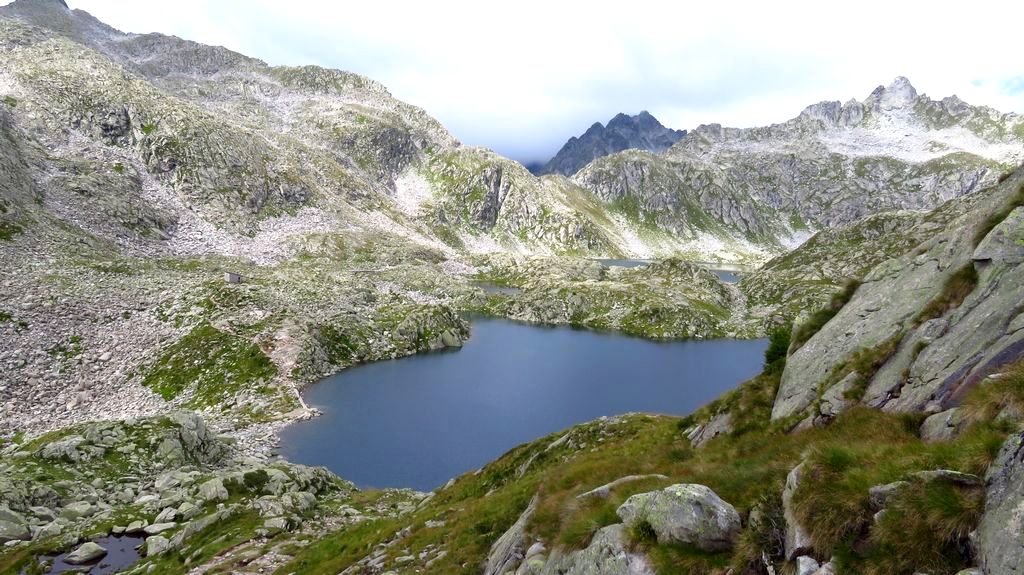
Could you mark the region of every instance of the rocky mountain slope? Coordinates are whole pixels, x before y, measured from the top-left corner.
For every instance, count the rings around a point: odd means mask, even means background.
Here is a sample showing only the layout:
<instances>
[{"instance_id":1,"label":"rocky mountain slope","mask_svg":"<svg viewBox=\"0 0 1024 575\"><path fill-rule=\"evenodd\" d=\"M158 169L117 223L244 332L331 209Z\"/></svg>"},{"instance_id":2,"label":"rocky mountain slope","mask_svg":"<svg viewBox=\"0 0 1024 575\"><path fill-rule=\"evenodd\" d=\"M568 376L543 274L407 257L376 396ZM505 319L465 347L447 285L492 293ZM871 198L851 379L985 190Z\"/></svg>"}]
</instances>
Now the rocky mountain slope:
<instances>
[{"instance_id":1,"label":"rocky mountain slope","mask_svg":"<svg viewBox=\"0 0 1024 575\"><path fill-rule=\"evenodd\" d=\"M562 178L535 178L517 163L485 150L463 146L422 110L392 98L382 85L354 74L314 67L274 67L228 50L156 34L127 34L110 28L81 10L69 10L58 0L21 0L0 8L0 32L5 64L0 72L0 89L13 119L60 158L119 167L117 174L137 175L137 211L159 210L163 219L151 235L122 234L118 241L127 248L190 255L227 252L267 262L292 254L255 253L248 243L264 244L308 232L358 228L402 236L449 253L467 252L587 253L596 255L667 254L701 248L665 232L640 238L641 224ZM739 235L719 225L724 256L734 258L761 252Z\"/></svg>"},{"instance_id":2,"label":"rocky mountain slope","mask_svg":"<svg viewBox=\"0 0 1024 575\"><path fill-rule=\"evenodd\" d=\"M629 116L619 113L606 126L597 121L585 133L578 137L571 137L556 154L545 164L532 171L537 175L550 174L560 174L570 177L585 165L598 158L629 149L643 150L657 153L665 151L686 135L686 131L666 128L656 118L646 111L642 111L639 115Z\"/></svg>"},{"instance_id":3,"label":"rocky mountain slope","mask_svg":"<svg viewBox=\"0 0 1024 575\"><path fill-rule=\"evenodd\" d=\"M701 218L710 217L752 237L784 241L808 236L802 232L848 224L868 215L902 209L926 210L994 183L999 174L1024 160L1024 118L970 105L953 96L937 102L919 94L904 77L878 89L863 101L824 102L807 107L798 117L783 123L761 128L733 129L714 124L697 127L664 154L628 151L598 159L574 175L572 180L604 201L630 204L640 219L680 234L695 233L702 228Z\"/></svg>"}]
</instances>

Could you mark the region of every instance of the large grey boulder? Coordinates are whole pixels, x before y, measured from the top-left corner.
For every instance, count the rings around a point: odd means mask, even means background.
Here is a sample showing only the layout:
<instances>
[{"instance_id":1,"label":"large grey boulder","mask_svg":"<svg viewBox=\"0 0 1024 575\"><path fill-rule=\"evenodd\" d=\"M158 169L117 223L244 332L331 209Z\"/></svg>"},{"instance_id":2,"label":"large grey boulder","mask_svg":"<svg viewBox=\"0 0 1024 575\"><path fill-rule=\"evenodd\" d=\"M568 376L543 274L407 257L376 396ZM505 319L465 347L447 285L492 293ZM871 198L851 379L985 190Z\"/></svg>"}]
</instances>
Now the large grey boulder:
<instances>
[{"instance_id":1,"label":"large grey boulder","mask_svg":"<svg viewBox=\"0 0 1024 575\"><path fill-rule=\"evenodd\" d=\"M654 575L654 571L647 559L642 555L630 551L625 526L620 523L599 529L594 535L590 543L585 549L566 554L557 551L552 553L549 559L541 565L542 559L531 557L529 565L525 564L517 573L544 575Z\"/></svg>"},{"instance_id":2,"label":"large grey boulder","mask_svg":"<svg viewBox=\"0 0 1024 575\"><path fill-rule=\"evenodd\" d=\"M145 556L154 556L164 553L170 549L171 547L169 540L163 536L157 535L145 538Z\"/></svg>"},{"instance_id":3,"label":"large grey boulder","mask_svg":"<svg viewBox=\"0 0 1024 575\"><path fill-rule=\"evenodd\" d=\"M948 441L957 435L964 423L963 413L961 408L951 408L951 409L929 416L922 424L920 430L921 439L927 443L932 443L940 441Z\"/></svg>"},{"instance_id":4,"label":"large grey boulder","mask_svg":"<svg viewBox=\"0 0 1024 575\"><path fill-rule=\"evenodd\" d=\"M80 436L72 436L61 440L52 442L47 444L40 449L39 456L45 459L54 460L61 460L66 462L75 463L80 461L84 455L77 448L86 440Z\"/></svg>"},{"instance_id":5,"label":"large grey boulder","mask_svg":"<svg viewBox=\"0 0 1024 575\"><path fill-rule=\"evenodd\" d=\"M213 478L200 485L198 493L199 498L205 501L224 501L229 498L229 494L226 488L220 478Z\"/></svg>"},{"instance_id":6,"label":"large grey boulder","mask_svg":"<svg viewBox=\"0 0 1024 575\"><path fill-rule=\"evenodd\" d=\"M86 542L63 558L65 562L72 565L79 565L95 561L103 557L107 554L107 550L93 542Z\"/></svg>"},{"instance_id":7,"label":"large grey boulder","mask_svg":"<svg viewBox=\"0 0 1024 575\"><path fill-rule=\"evenodd\" d=\"M169 522L165 523L155 523L145 527L143 531L148 535L156 535L173 529L177 527L177 524L173 522Z\"/></svg>"},{"instance_id":8,"label":"large grey boulder","mask_svg":"<svg viewBox=\"0 0 1024 575\"><path fill-rule=\"evenodd\" d=\"M802 556L797 558L796 565L796 575L813 575L817 573L821 566L814 558L807 556Z\"/></svg>"},{"instance_id":9,"label":"large grey boulder","mask_svg":"<svg viewBox=\"0 0 1024 575\"><path fill-rule=\"evenodd\" d=\"M17 513L12 511L6 507L0 507L0 545L13 541L29 540L31 536L27 523L24 517Z\"/></svg>"},{"instance_id":10,"label":"large grey boulder","mask_svg":"<svg viewBox=\"0 0 1024 575\"><path fill-rule=\"evenodd\" d=\"M77 501L66 506L61 510L60 517L71 520L76 520L80 518L90 516L96 513L97 509L94 505L86 501Z\"/></svg>"},{"instance_id":11,"label":"large grey boulder","mask_svg":"<svg viewBox=\"0 0 1024 575\"><path fill-rule=\"evenodd\" d=\"M1007 439L997 457L990 466L986 476L986 497L985 510L978 525L976 538L978 559L985 572L992 574L1020 573L1024 562L1024 434L1018 432Z\"/></svg>"},{"instance_id":12,"label":"large grey boulder","mask_svg":"<svg viewBox=\"0 0 1024 575\"><path fill-rule=\"evenodd\" d=\"M631 496L617 510L618 515L628 526L644 520L653 528L659 543L680 543L692 545L704 550L715 551L730 549L741 528L740 518L734 507L720 498L707 486L696 484L676 484L661 490Z\"/></svg>"},{"instance_id":13,"label":"large grey boulder","mask_svg":"<svg viewBox=\"0 0 1024 575\"><path fill-rule=\"evenodd\" d=\"M801 463L788 474L782 497L784 516L786 527L784 543L785 556L787 560L793 560L799 556L810 552L812 548L812 541L810 535L797 519L792 499L800 484L805 464Z\"/></svg>"}]
</instances>

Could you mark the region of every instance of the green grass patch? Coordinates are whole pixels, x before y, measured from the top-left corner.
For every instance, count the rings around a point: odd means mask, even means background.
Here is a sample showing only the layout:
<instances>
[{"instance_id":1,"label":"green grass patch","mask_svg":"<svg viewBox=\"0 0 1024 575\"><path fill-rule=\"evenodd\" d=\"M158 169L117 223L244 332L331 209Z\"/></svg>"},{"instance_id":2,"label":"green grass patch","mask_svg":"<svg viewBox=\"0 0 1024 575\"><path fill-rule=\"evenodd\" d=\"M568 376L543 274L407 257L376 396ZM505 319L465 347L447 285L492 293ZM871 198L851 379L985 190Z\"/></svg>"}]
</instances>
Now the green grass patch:
<instances>
[{"instance_id":1,"label":"green grass patch","mask_svg":"<svg viewBox=\"0 0 1024 575\"><path fill-rule=\"evenodd\" d=\"M917 436L918 419L911 416L891 416L880 418L872 409L856 408L840 416L831 427L829 439L813 444L805 466L804 477L794 496L796 514L811 536L816 552L827 557L850 538L858 539L870 528L874 511L869 500L868 491L871 487L903 479L912 471L935 469L951 469L982 475L1005 438L1005 431L996 426L979 425L951 442L923 444ZM926 557L907 557L910 563L917 565L931 564ZM856 428L865 434L863 440L853 440L848 434ZM878 560L869 554L859 558L865 562L865 568ZM845 435L848 440L837 440Z\"/></svg>"},{"instance_id":2,"label":"green grass patch","mask_svg":"<svg viewBox=\"0 0 1024 575\"><path fill-rule=\"evenodd\" d=\"M691 546L676 544L660 544L646 549L647 554L651 561L656 573L665 574L695 574L699 573L703 574L720 573L725 572L730 564L731 556L730 552L710 552L701 550Z\"/></svg>"},{"instance_id":3,"label":"green grass patch","mask_svg":"<svg viewBox=\"0 0 1024 575\"><path fill-rule=\"evenodd\" d=\"M917 481L902 490L886 508L879 522L872 530L865 558L862 562L864 575L898 575L922 572L950 575L971 566L968 535L977 524L984 507L984 488L968 488L941 481L923 482Z\"/></svg>"},{"instance_id":4,"label":"green grass patch","mask_svg":"<svg viewBox=\"0 0 1024 575\"><path fill-rule=\"evenodd\" d=\"M978 282L978 275L972 262L968 262L947 279L940 294L933 298L919 313L915 320L918 325L932 319L942 317L947 312L960 306L968 295L972 293Z\"/></svg>"},{"instance_id":5,"label":"green grass patch","mask_svg":"<svg viewBox=\"0 0 1024 575\"><path fill-rule=\"evenodd\" d=\"M22 226L16 223L10 222L0 222L0 240L5 241L12 241L18 235L22 234L24 230Z\"/></svg>"},{"instance_id":6,"label":"green grass patch","mask_svg":"<svg viewBox=\"0 0 1024 575\"><path fill-rule=\"evenodd\" d=\"M256 388L271 380L277 374L277 368L259 348L249 340L224 332L204 323L195 328L180 340L169 347L144 376L142 383L157 392L165 399L172 400L194 385L194 397L187 403L191 407L206 407L216 405L228 399L244 388Z\"/></svg>"},{"instance_id":7,"label":"green grass patch","mask_svg":"<svg viewBox=\"0 0 1024 575\"><path fill-rule=\"evenodd\" d=\"M970 390L963 403L964 413L971 421L980 422L992 421L1005 411L1024 413L1024 359L1006 367L997 377L984 380Z\"/></svg>"},{"instance_id":8,"label":"green grass patch","mask_svg":"<svg viewBox=\"0 0 1024 575\"><path fill-rule=\"evenodd\" d=\"M769 333L769 344L764 353L764 366L763 371L766 373L781 373L784 369L788 352L791 342L792 326L788 325L776 328Z\"/></svg>"},{"instance_id":9,"label":"green grass patch","mask_svg":"<svg viewBox=\"0 0 1024 575\"><path fill-rule=\"evenodd\" d=\"M18 100L14 97L9 95L5 95L2 100L7 107L13 108L17 106Z\"/></svg>"}]
</instances>

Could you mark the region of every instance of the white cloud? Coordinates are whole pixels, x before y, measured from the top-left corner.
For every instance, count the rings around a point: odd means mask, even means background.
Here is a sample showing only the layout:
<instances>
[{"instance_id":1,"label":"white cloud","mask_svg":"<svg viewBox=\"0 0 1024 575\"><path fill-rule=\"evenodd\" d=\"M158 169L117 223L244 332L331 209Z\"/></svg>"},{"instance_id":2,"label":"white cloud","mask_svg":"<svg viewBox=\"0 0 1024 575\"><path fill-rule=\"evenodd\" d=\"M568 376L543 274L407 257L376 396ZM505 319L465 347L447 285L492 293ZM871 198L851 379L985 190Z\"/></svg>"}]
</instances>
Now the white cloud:
<instances>
[{"instance_id":1,"label":"white cloud","mask_svg":"<svg viewBox=\"0 0 1024 575\"><path fill-rule=\"evenodd\" d=\"M1013 89L1024 75L1019 43L1023 3L981 0L965 5L867 0L855 3L795 2L670 2L647 0L620 2L528 0L512 3L453 1L416 2L394 1L149 0L67 0L73 8L81 8L113 26L131 32L157 31L230 48L275 64L313 63L362 73L386 84L396 96L426 109L466 143L488 146L517 159L529 160L551 155L565 139L619 112L635 113L646 108L671 127L687 128L712 121L735 126L761 125L786 120L814 101L865 97L876 85L907 75L919 90L938 98L955 93L968 101L1024 113L1024 93Z\"/></svg>"}]
</instances>

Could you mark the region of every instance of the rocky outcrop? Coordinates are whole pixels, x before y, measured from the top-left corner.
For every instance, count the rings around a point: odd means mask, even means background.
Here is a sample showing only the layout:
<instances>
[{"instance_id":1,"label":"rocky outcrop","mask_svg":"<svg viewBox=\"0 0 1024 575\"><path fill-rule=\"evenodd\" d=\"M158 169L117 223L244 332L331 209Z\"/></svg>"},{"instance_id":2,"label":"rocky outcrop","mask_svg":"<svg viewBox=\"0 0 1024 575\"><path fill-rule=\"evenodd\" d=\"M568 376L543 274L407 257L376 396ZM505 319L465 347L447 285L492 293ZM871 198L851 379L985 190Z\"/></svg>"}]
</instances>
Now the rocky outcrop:
<instances>
[{"instance_id":1,"label":"rocky outcrop","mask_svg":"<svg viewBox=\"0 0 1024 575\"><path fill-rule=\"evenodd\" d=\"M556 258L523 258L503 256L490 258L480 263L479 276L481 280L520 288L514 293L495 295L475 304L484 312L530 323L545 324L567 324L604 330L613 330L648 338L703 338L753 334L745 324L733 323L734 311L743 304L736 291L719 280L715 274L700 266L674 258L635 268L605 267L595 262ZM699 300L703 305L692 305Z\"/></svg>"},{"instance_id":2,"label":"rocky outcrop","mask_svg":"<svg viewBox=\"0 0 1024 575\"><path fill-rule=\"evenodd\" d=\"M538 498L536 494L530 501L526 508L514 524L492 545L484 570L484 575L503 575L512 571L525 559L528 540L525 532L526 526L536 508Z\"/></svg>"},{"instance_id":3,"label":"rocky outcrop","mask_svg":"<svg viewBox=\"0 0 1024 575\"><path fill-rule=\"evenodd\" d=\"M1014 214L1006 215L1006 205L1017 198L1024 183L1024 172L1019 171L999 185L974 196L957 201L965 204L953 210L961 213L913 251L877 266L868 274L851 299L818 333L789 357L771 415L775 420L803 412L844 375L833 368L858 356L872 371L858 374L863 383L863 403L889 411L941 411L954 407L965 391L1024 354L1024 323L1019 319L1024 310L1024 270L1010 246L1024 237L1024 232L1013 225ZM1008 248L983 252L981 261L974 259L976 235L982 234L981 246L1004 245ZM992 217L1000 218L994 229L984 228Z\"/></svg>"},{"instance_id":4,"label":"rocky outcrop","mask_svg":"<svg viewBox=\"0 0 1024 575\"><path fill-rule=\"evenodd\" d=\"M691 545L710 552L730 549L741 528L740 518L733 506L722 500L708 487L695 484L677 484L658 491L633 495L617 509L617 514L627 526L646 521L653 530L660 544L677 543Z\"/></svg>"},{"instance_id":5,"label":"rocky outcrop","mask_svg":"<svg viewBox=\"0 0 1024 575\"><path fill-rule=\"evenodd\" d=\"M637 115L629 116L619 113L605 126L600 123L594 123L582 136L570 138L554 157L536 171L537 175L558 173L567 176L572 176L584 166L597 158L628 149L644 150L657 153L666 150L686 135L686 131L666 128L648 112L644 111Z\"/></svg>"},{"instance_id":6,"label":"rocky outcrop","mask_svg":"<svg viewBox=\"0 0 1024 575\"><path fill-rule=\"evenodd\" d=\"M556 551L546 560L536 559L534 563L525 565L516 573L524 575L654 575L654 571L648 560L642 555L630 551L625 526L620 524L603 527L595 533L589 545L584 549L566 554Z\"/></svg>"},{"instance_id":7,"label":"rocky outcrop","mask_svg":"<svg viewBox=\"0 0 1024 575\"><path fill-rule=\"evenodd\" d=\"M793 560L812 551L813 543L805 528L801 525L797 517L793 502L793 496L799 487L805 464L801 463L788 473L782 496L782 500L786 527L784 541L784 551L786 560Z\"/></svg>"},{"instance_id":8,"label":"rocky outcrop","mask_svg":"<svg viewBox=\"0 0 1024 575\"><path fill-rule=\"evenodd\" d=\"M996 458L990 466L985 478L986 488L985 510L978 526L975 539L979 561L985 572L991 575L1017 573L1024 564L1024 499L1024 435L1016 433L1008 438Z\"/></svg>"},{"instance_id":9,"label":"rocky outcrop","mask_svg":"<svg viewBox=\"0 0 1024 575\"><path fill-rule=\"evenodd\" d=\"M631 475L620 478L578 495L577 498L582 500L591 499L608 499L614 489L622 485L633 482L652 479L665 480L669 480L668 476L660 474L648 474L644 475Z\"/></svg>"},{"instance_id":10,"label":"rocky outcrop","mask_svg":"<svg viewBox=\"0 0 1024 575\"><path fill-rule=\"evenodd\" d=\"M731 413L725 412L714 415L708 422L696 425L687 432L687 437L693 446L698 448L703 446L712 439L721 435L725 435L729 433L733 430Z\"/></svg>"}]
</instances>

